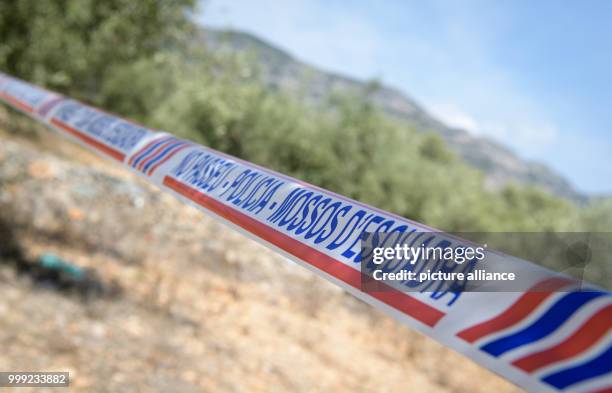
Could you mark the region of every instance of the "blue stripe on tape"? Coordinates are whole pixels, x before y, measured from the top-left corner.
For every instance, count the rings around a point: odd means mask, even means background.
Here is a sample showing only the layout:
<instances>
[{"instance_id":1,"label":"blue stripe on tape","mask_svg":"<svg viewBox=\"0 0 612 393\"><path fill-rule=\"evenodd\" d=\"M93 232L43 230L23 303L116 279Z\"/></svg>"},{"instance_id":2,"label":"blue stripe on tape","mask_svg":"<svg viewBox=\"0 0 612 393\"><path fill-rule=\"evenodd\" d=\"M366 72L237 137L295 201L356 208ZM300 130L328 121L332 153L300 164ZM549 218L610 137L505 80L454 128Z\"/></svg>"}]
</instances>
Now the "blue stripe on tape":
<instances>
[{"instance_id":1,"label":"blue stripe on tape","mask_svg":"<svg viewBox=\"0 0 612 393\"><path fill-rule=\"evenodd\" d=\"M150 167L161 159L171 151L175 148L180 146L181 145L185 143L181 141L176 141L176 142L167 147L161 152L152 160L147 163L143 168L142 171L146 173Z\"/></svg>"},{"instance_id":2,"label":"blue stripe on tape","mask_svg":"<svg viewBox=\"0 0 612 393\"><path fill-rule=\"evenodd\" d=\"M559 389L563 389L574 384L612 372L612 346L609 346L606 351L594 358L581 364L549 375L543 378L543 381Z\"/></svg>"},{"instance_id":3,"label":"blue stripe on tape","mask_svg":"<svg viewBox=\"0 0 612 393\"><path fill-rule=\"evenodd\" d=\"M533 342L547 336L558 328L581 307L585 304L599 297L606 295L606 293L593 291L595 292L573 292L564 296L553 305L549 310L533 323L527 327L515 333L500 338L481 347L482 350L496 357L516 348Z\"/></svg>"},{"instance_id":4,"label":"blue stripe on tape","mask_svg":"<svg viewBox=\"0 0 612 393\"><path fill-rule=\"evenodd\" d=\"M139 163L143 158L147 157L150 153L156 149L161 145L170 139L172 138L170 137L164 137L155 143L145 151L139 154L139 155L133 162L131 166L133 167L137 167Z\"/></svg>"}]
</instances>

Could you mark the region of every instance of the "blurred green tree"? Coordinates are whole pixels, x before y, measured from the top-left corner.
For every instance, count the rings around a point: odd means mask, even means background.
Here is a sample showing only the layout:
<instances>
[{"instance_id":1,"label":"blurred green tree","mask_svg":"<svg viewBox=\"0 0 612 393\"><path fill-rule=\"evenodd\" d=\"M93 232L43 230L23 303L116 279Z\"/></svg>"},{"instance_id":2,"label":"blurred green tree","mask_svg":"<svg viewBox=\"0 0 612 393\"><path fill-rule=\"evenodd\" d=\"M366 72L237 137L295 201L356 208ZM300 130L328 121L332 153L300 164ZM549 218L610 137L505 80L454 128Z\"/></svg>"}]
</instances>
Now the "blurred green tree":
<instances>
[{"instance_id":1,"label":"blurred green tree","mask_svg":"<svg viewBox=\"0 0 612 393\"><path fill-rule=\"evenodd\" d=\"M68 1L62 0L13 0L0 2L0 69L22 78L97 104L105 103L102 97L104 83L117 69L153 56L162 49L180 43L188 23L188 13L194 5L194 0L167 1L163 0L107 0L103 1L91 0Z\"/></svg>"},{"instance_id":2,"label":"blurred green tree","mask_svg":"<svg viewBox=\"0 0 612 393\"><path fill-rule=\"evenodd\" d=\"M62 1L14 0L0 3L0 69L17 76L90 102L133 119L308 181L334 191L444 230L455 231L551 231L588 230L612 231L612 206L602 203L583 209L537 189L515 185L493 190L486 186L482 174L464 163L451 152L440 137L413 128L381 112L373 102L380 84L373 80L363 90L331 94L321 105L314 105L298 95L271 90L260 80L255 57L233 55L207 51L200 38L200 33L190 20L195 0L162 1L156 0Z\"/></svg>"}]
</instances>

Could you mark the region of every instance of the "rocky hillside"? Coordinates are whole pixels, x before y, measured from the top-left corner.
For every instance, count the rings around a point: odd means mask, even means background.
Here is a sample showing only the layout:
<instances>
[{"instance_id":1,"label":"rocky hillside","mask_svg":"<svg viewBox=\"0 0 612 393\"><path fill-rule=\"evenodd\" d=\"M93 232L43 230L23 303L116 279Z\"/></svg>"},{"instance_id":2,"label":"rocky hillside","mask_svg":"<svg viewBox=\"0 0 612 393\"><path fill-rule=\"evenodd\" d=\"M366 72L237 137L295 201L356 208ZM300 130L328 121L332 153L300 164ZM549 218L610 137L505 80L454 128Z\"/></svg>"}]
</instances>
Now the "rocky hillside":
<instances>
[{"instance_id":1,"label":"rocky hillside","mask_svg":"<svg viewBox=\"0 0 612 393\"><path fill-rule=\"evenodd\" d=\"M70 371L72 380L71 391L80 392L404 392L515 392L515 387L463 357L388 318L306 271L118 168L45 131L36 138L31 133L27 139L0 131L0 311L0 348L0 370L31 370ZM58 255L74 272L85 271L87 279L62 277L40 264L40 255Z\"/></svg>"},{"instance_id":2,"label":"rocky hillside","mask_svg":"<svg viewBox=\"0 0 612 393\"><path fill-rule=\"evenodd\" d=\"M450 127L430 115L412 99L396 89L382 85L373 96L374 101L386 112L426 132L436 132L467 162L485 173L488 185L498 187L510 181L542 187L556 195L578 202L583 202L587 197L577 191L567 180L544 165L522 159L513 152L501 145L489 139L473 135L464 130ZM317 103L334 91L363 91L368 88L368 83L318 69L297 59L290 54L257 37L243 32L202 29L199 38L209 49L245 53L254 56L261 69L262 77L271 89L281 89L305 94L309 100Z\"/></svg>"}]
</instances>

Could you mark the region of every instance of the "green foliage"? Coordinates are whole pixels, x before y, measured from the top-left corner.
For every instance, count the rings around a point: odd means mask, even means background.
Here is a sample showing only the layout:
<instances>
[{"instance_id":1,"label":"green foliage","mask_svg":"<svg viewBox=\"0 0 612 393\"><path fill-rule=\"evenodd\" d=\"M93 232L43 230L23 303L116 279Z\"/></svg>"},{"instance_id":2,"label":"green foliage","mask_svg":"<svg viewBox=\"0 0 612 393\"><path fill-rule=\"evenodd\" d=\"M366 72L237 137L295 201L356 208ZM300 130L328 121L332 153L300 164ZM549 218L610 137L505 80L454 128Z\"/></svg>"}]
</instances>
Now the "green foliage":
<instances>
[{"instance_id":1,"label":"green foliage","mask_svg":"<svg viewBox=\"0 0 612 393\"><path fill-rule=\"evenodd\" d=\"M150 57L159 51L162 47L176 44L180 35L187 27L186 10L193 5L193 0L166 1L162 0L107 0L103 1L93 0L66 1L61 0L14 0L0 2L0 68L20 77L95 103L103 103L103 84L119 68Z\"/></svg>"},{"instance_id":2,"label":"green foliage","mask_svg":"<svg viewBox=\"0 0 612 393\"><path fill-rule=\"evenodd\" d=\"M444 164L451 164L453 160L453 156L446 146L442 138L437 135L433 134L428 134L424 139L420 147L420 154L427 159L432 161L437 162Z\"/></svg>"},{"instance_id":3,"label":"green foliage","mask_svg":"<svg viewBox=\"0 0 612 393\"><path fill-rule=\"evenodd\" d=\"M240 75L253 75L249 65L237 58L215 59L223 68L201 66L207 61L202 60L189 65L174 63L181 70L173 72L190 78L178 78L171 94L161 101L149 123L212 147L297 177L364 202L390 210L404 216L448 231L547 231L578 230L575 225L580 222L579 211L574 205L536 189L511 185L499 191L486 190L481 173L463 164L437 136L419 132L382 114L370 101L367 94L353 94L335 95L329 98L326 111L320 111L295 97L281 93L271 93L255 80Z\"/></svg>"},{"instance_id":4,"label":"green foliage","mask_svg":"<svg viewBox=\"0 0 612 393\"><path fill-rule=\"evenodd\" d=\"M584 209L582 216L582 226L590 231L597 232L612 232L612 198L597 200Z\"/></svg>"},{"instance_id":5,"label":"green foliage","mask_svg":"<svg viewBox=\"0 0 612 393\"><path fill-rule=\"evenodd\" d=\"M0 68L12 74L86 100L153 127L160 128L343 194L441 229L452 231L515 231L612 230L612 205L603 204L583 209L536 189L511 185L496 191L486 187L481 173L467 166L447 148L439 137L415 130L381 113L369 99L379 86L373 81L366 90L330 96L325 111L286 93L271 91L258 81L256 67L245 58L206 52L201 48L187 17L195 1L129 0L93 1L19 0L0 3Z\"/></svg>"}]
</instances>

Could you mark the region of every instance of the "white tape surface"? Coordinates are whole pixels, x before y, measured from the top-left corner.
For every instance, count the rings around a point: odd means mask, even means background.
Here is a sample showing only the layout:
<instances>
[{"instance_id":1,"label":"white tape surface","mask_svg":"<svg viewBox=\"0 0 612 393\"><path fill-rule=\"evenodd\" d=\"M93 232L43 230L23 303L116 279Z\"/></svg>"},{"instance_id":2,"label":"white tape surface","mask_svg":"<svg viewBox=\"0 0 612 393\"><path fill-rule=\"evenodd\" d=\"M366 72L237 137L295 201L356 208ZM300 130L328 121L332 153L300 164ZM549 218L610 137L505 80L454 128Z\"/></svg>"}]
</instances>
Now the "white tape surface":
<instances>
[{"instance_id":1,"label":"white tape surface","mask_svg":"<svg viewBox=\"0 0 612 393\"><path fill-rule=\"evenodd\" d=\"M612 392L612 299L607 291L572 291L573 280L558 277L543 268L515 258L504 256L506 264L529 270L534 290L521 293L485 293L437 290L434 285L424 286L421 292L386 291L382 292L365 292L361 290L359 241L363 232L398 232L417 239L420 233L436 231L423 225L355 201L214 150L152 130L6 75L0 73L0 100L101 155L116 161L184 201L291 259L375 307L381 309L399 320L467 356L527 390L550 392ZM437 231L429 241L454 246L468 242Z\"/></svg>"}]
</instances>

